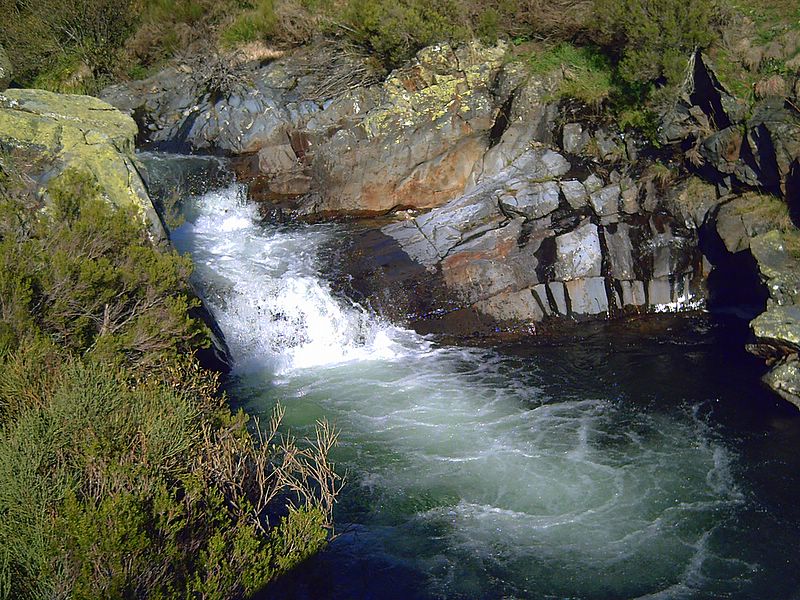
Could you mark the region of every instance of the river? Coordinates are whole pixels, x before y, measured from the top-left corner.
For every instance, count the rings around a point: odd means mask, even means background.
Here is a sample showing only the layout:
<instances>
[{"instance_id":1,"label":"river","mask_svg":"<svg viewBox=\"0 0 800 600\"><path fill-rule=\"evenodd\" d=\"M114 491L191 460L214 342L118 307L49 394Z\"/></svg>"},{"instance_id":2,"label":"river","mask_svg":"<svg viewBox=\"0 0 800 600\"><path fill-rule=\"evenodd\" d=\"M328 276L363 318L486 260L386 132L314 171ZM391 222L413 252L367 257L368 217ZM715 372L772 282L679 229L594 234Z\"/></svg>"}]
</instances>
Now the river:
<instances>
[{"instance_id":1,"label":"river","mask_svg":"<svg viewBox=\"0 0 800 600\"><path fill-rule=\"evenodd\" d=\"M235 405L265 416L278 401L286 408L285 424L295 435L309 434L320 417L334 423L341 435L333 459L348 479L335 514L338 536L328 549L262 593L264 598L664 598L800 598L800 562L794 545L800 537L800 419L758 385L759 364L743 352L743 322L708 314L656 317L625 325L586 325L561 339L478 348L447 345L386 322L333 291L329 282L331 247L348 231L343 225L266 225L236 185L187 201L185 224L172 233L175 246L193 256L197 283L229 344L235 367L227 387Z\"/></svg>"}]
</instances>

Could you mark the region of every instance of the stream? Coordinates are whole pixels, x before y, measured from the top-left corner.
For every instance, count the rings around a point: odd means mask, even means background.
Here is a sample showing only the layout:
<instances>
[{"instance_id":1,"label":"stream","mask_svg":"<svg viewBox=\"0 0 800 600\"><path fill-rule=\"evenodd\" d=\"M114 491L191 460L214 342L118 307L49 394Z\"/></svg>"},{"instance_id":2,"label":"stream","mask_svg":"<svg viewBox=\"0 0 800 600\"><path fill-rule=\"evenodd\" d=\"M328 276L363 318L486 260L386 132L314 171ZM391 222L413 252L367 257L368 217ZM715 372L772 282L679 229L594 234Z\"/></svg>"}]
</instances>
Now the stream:
<instances>
[{"instance_id":1,"label":"stream","mask_svg":"<svg viewBox=\"0 0 800 600\"><path fill-rule=\"evenodd\" d=\"M347 481L335 514L338 535L328 549L264 591L261 598L559 598L582 599L639 598L800 598L800 561L795 545L800 536L800 417L760 387L760 364L743 350L746 321L703 313L645 318L626 324L601 323L580 327L562 339L509 343L487 348L456 347L385 322L365 308L331 292L329 259L338 236L348 235L345 225L261 225L256 206L245 203L243 190L234 185L186 201L184 224L172 233L174 245L194 258L196 282L227 340L235 366L227 388L235 406L266 417L278 401L286 408L285 426L298 436L311 435L316 420L324 418L337 426L341 440L332 457Z\"/></svg>"}]
</instances>

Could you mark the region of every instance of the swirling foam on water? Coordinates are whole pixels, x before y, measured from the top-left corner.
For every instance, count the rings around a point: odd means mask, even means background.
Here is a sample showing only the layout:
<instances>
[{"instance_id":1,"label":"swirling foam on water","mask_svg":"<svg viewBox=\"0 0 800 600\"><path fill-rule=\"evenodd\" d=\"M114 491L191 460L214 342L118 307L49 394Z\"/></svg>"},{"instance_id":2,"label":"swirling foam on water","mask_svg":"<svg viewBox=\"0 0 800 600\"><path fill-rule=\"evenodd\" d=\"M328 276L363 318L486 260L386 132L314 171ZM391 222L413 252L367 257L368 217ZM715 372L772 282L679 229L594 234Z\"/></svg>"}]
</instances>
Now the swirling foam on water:
<instances>
[{"instance_id":1,"label":"swirling foam on water","mask_svg":"<svg viewBox=\"0 0 800 600\"><path fill-rule=\"evenodd\" d=\"M549 398L537 388L535 366L522 371L491 350L438 347L416 334L384 323L358 305L333 295L317 268L317 250L332 234L326 227L268 228L258 224L254 207L246 205L235 187L198 198L186 224L174 236L176 246L193 254L201 286L232 350L239 382L236 392L255 411L266 411L278 399L286 405L289 424L301 431L323 415L336 423L342 432L337 457L351 472L339 519L353 523L356 534L343 535L332 547L346 566L366 560L398 565L419 574L431 595L462 597L695 597L726 593L756 568L719 551L716 533L744 501L733 480L729 453L690 409L680 416L640 412L605 398Z\"/></svg>"}]
</instances>

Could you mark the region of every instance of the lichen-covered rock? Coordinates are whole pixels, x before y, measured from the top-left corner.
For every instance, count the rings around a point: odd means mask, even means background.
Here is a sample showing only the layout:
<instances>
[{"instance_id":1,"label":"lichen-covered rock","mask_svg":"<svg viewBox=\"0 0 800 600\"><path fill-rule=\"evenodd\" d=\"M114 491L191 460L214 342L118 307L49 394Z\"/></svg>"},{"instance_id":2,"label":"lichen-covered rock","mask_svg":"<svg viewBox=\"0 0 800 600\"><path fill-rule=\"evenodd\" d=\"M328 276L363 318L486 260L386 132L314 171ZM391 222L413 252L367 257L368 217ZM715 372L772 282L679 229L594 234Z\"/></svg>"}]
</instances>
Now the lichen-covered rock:
<instances>
[{"instance_id":1,"label":"lichen-covered rock","mask_svg":"<svg viewBox=\"0 0 800 600\"><path fill-rule=\"evenodd\" d=\"M10 83L13 75L13 67L11 62L2 45L0 45L0 92L4 91Z\"/></svg>"},{"instance_id":2,"label":"lichen-covered rock","mask_svg":"<svg viewBox=\"0 0 800 600\"><path fill-rule=\"evenodd\" d=\"M54 168L44 178L51 179L70 167L90 172L104 194L113 204L135 206L150 223L155 235L161 238L164 233L141 178L134 154L134 138L138 130L133 120L99 99L86 96L61 95L41 90L12 89L0 95L0 143L37 148L52 156Z\"/></svg>"},{"instance_id":3,"label":"lichen-covered rock","mask_svg":"<svg viewBox=\"0 0 800 600\"><path fill-rule=\"evenodd\" d=\"M463 46L437 45L422 50L410 64L392 73L382 87L382 103L362 115L353 125L341 129L316 149L312 166L316 195L312 209L317 212L376 213L400 207L427 208L441 205L464 192L475 164L487 152L490 142L488 133L494 125L497 111L492 89L506 49L502 44L489 48L474 43Z\"/></svg>"}]
</instances>

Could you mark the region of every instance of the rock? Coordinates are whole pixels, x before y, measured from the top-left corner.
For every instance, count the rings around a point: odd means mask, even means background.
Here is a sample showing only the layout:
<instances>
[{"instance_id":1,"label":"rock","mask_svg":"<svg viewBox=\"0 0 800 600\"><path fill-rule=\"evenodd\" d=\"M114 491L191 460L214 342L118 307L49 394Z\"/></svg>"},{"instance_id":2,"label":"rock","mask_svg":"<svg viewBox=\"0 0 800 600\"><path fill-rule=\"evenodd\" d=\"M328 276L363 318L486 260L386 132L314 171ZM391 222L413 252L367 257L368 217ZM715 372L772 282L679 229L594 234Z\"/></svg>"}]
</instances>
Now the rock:
<instances>
[{"instance_id":1,"label":"rock","mask_svg":"<svg viewBox=\"0 0 800 600\"><path fill-rule=\"evenodd\" d=\"M578 210L587 205L588 201L588 195L583 183L576 180L561 181L561 191L569 204L573 209Z\"/></svg>"},{"instance_id":2,"label":"rock","mask_svg":"<svg viewBox=\"0 0 800 600\"><path fill-rule=\"evenodd\" d=\"M584 186L586 190L590 195L600 190L604 185L602 180L594 174L591 174L584 182Z\"/></svg>"},{"instance_id":3,"label":"rock","mask_svg":"<svg viewBox=\"0 0 800 600\"><path fill-rule=\"evenodd\" d=\"M800 409L800 363L796 360L788 360L780 364L769 372L763 377L763 381L771 388L783 398L799 409Z\"/></svg>"},{"instance_id":4,"label":"rock","mask_svg":"<svg viewBox=\"0 0 800 600\"><path fill-rule=\"evenodd\" d=\"M615 161L625 157L625 146L619 136L614 133L602 129L598 129L594 137L597 150L597 158L606 161Z\"/></svg>"},{"instance_id":5,"label":"rock","mask_svg":"<svg viewBox=\"0 0 800 600\"><path fill-rule=\"evenodd\" d=\"M610 216L619 213L620 186L615 184L610 186L605 187L591 194L589 200L595 212L598 216Z\"/></svg>"},{"instance_id":6,"label":"rock","mask_svg":"<svg viewBox=\"0 0 800 600\"><path fill-rule=\"evenodd\" d=\"M555 238L556 254L555 277L560 280L565 281L589 277L601 277L602 255L597 226L587 221L573 231L562 235Z\"/></svg>"},{"instance_id":7,"label":"rock","mask_svg":"<svg viewBox=\"0 0 800 600\"><path fill-rule=\"evenodd\" d=\"M685 224L694 228L698 228L704 224L707 217L720 203L715 186L711 185L696 177L690 177L689 179L674 186L667 195L667 202L673 214L681 216Z\"/></svg>"},{"instance_id":8,"label":"rock","mask_svg":"<svg viewBox=\"0 0 800 600\"><path fill-rule=\"evenodd\" d=\"M144 168L141 172L147 188L148 194L161 215L167 215L171 211L176 213L180 212L180 203L188 197L199 195L232 183L234 178L225 159L209 156L198 156L144 152L137 154L138 161Z\"/></svg>"},{"instance_id":9,"label":"rock","mask_svg":"<svg viewBox=\"0 0 800 600\"><path fill-rule=\"evenodd\" d=\"M562 133L562 147L564 151L573 154L579 154L586 146L590 138L589 133L585 131L580 123L569 123L564 125Z\"/></svg>"},{"instance_id":10,"label":"rock","mask_svg":"<svg viewBox=\"0 0 800 600\"><path fill-rule=\"evenodd\" d=\"M592 277L592 278L572 280L565 283L570 301L570 306L573 313L579 315L596 315L607 312L609 308L608 300L605 285L605 279L601 277Z\"/></svg>"},{"instance_id":11,"label":"rock","mask_svg":"<svg viewBox=\"0 0 800 600\"><path fill-rule=\"evenodd\" d=\"M514 194L508 193L500 196L500 205L506 212L519 214L529 219L538 219L557 209L559 204L559 184L554 181L540 183L534 183L529 186L524 186L520 189L514 190Z\"/></svg>"},{"instance_id":12,"label":"rock","mask_svg":"<svg viewBox=\"0 0 800 600\"><path fill-rule=\"evenodd\" d=\"M781 101L766 101L757 105L752 118L747 122L747 139L753 164L758 175L758 186L786 195L787 183L792 169L800 160L800 115L797 111L786 108Z\"/></svg>"},{"instance_id":13,"label":"rock","mask_svg":"<svg viewBox=\"0 0 800 600\"><path fill-rule=\"evenodd\" d=\"M52 178L72 167L91 174L108 200L117 205L134 206L149 222L154 236L160 239L166 238L161 222L151 202L139 173L139 166L134 155L134 138L138 130L133 120L99 99L86 96L61 95L41 90L11 89L0 95L0 143L39 148L53 155L56 167L46 178Z\"/></svg>"},{"instance_id":14,"label":"rock","mask_svg":"<svg viewBox=\"0 0 800 600\"><path fill-rule=\"evenodd\" d=\"M486 315L503 322L538 322L544 318L544 312L534 297L530 288L516 292L505 292L475 304L475 308Z\"/></svg>"},{"instance_id":15,"label":"rock","mask_svg":"<svg viewBox=\"0 0 800 600\"><path fill-rule=\"evenodd\" d=\"M557 281L548 283L548 288L552 296L556 312L561 315L568 316L568 310L566 300L566 289L564 283Z\"/></svg>"},{"instance_id":16,"label":"rock","mask_svg":"<svg viewBox=\"0 0 800 600\"><path fill-rule=\"evenodd\" d=\"M778 305L795 304L800 298L800 261L798 261L798 251L800 251L800 231L782 232L775 230L757 236L750 240L750 251L756 261L761 278L765 282L770 298Z\"/></svg>"},{"instance_id":17,"label":"rock","mask_svg":"<svg viewBox=\"0 0 800 600\"><path fill-rule=\"evenodd\" d=\"M383 103L363 115L358 123L340 130L315 150L312 172L319 198L317 210L342 213L383 212L400 207L427 208L438 206L464 193L474 167L489 148L489 132L494 125L496 113L492 91L492 85L501 66L505 45L488 48L475 44L455 48L445 44L427 49L408 65L392 73L383 85ZM429 54L438 56L435 61L427 60ZM436 72L431 71L430 64L436 64Z\"/></svg>"},{"instance_id":18,"label":"rock","mask_svg":"<svg viewBox=\"0 0 800 600\"><path fill-rule=\"evenodd\" d=\"M764 195L750 194L735 198L721 205L715 217L716 229L728 252L735 253L749 248L751 238L767 232L783 225L782 221L788 221L788 211L784 203L777 198Z\"/></svg>"},{"instance_id":19,"label":"rock","mask_svg":"<svg viewBox=\"0 0 800 600\"><path fill-rule=\"evenodd\" d=\"M13 67L11 62L2 45L0 45L0 92L3 92L9 85L13 76Z\"/></svg>"},{"instance_id":20,"label":"rock","mask_svg":"<svg viewBox=\"0 0 800 600\"><path fill-rule=\"evenodd\" d=\"M634 267L632 243L630 236L630 226L624 223L607 226L603 230L603 236L607 247L610 264L609 274L614 278L618 280L633 280L636 276Z\"/></svg>"},{"instance_id":21,"label":"rock","mask_svg":"<svg viewBox=\"0 0 800 600\"><path fill-rule=\"evenodd\" d=\"M800 306L792 305L785 306L773 306L753 320L750 325L755 336L760 342L769 344L786 354L797 354L800 350Z\"/></svg>"},{"instance_id":22,"label":"rock","mask_svg":"<svg viewBox=\"0 0 800 600\"><path fill-rule=\"evenodd\" d=\"M622 290L622 299L623 306L630 306L639 307L644 306L647 302L645 294L644 285L642 281L635 280L633 281L621 281L620 286Z\"/></svg>"},{"instance_id":23,"label":"rock","mask_svg":"<svg viewBox=\"0 0 800 600\"><path fill-rule=\"evenodd\" d=\"M555 91L563 78L563 71L559 68L547 74L528 75L526 70L520 66L519 62L512 61L503 67L498 78L499 82L496 103L502 105L490 135L503 125L503 118L506 117L505 128L499 140L476 164L470 177L467 189L469 191L484 178L494 176L528 150L532 143L548 144L552 142L552 133L558 113L558 102L554 100ZM516 82L516 87L510 88L510 81Z\"/></svg>"}]
</instances>

